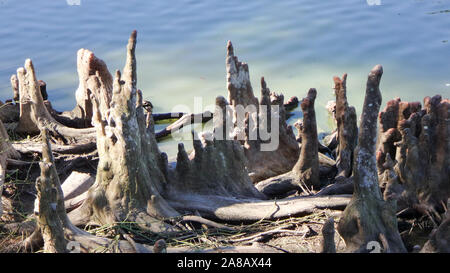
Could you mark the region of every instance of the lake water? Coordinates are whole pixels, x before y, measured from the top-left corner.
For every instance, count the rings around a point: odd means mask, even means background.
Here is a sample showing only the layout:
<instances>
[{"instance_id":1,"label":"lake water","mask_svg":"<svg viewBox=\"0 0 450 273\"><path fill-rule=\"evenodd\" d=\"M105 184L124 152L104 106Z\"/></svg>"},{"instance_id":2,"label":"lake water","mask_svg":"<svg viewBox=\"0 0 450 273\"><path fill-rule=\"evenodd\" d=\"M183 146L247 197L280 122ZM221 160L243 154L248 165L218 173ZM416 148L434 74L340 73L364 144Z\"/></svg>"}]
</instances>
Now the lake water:
<instances>
[{"instance_id":1,"label":"lake water","mask_svg":"<svg viewBox=\"0 0 450 273\"><path fill-rule=\"evenodd\" d=\"M319 131L330 131L330 126L325 108L326 102L334 98L332 76L348 73L348 95L350 104L356 106L359 115L362 106L367 75L373 65L382 64L384 68L382 83L383 102L398 96L405 100L422 101L424 96L438 94L450 97L450 0L347 0L259 1L217 0L200 1L186 0L170 1L158 0L146 1L74 0L0 0L0 101L13 97L8 79L27 58L32 58L39 78L46 81L50 100L57 110L69 110L75 106L74 92L78 84L76 68L76 53L79 48L88 48L106 62L111 72L124 66L126 52L125 48L130 32L135 28L138 32L137 56L138 64L138 87L144 91L145 98L151 100L158 112L168 112L180 103L193 108L195 96L201 98L205 106L213 103L217 95L227 96L225 67L226 41L231 40L240 59L249 63L251 78L256 95L260 95L259 78L264 76L271 90L284 93L285 97L296 96L303 98L310 87L318 88L317 109ZM161 149L174 156L176 146L173 141L164 141L161 145ZM293 123L295 118L288 120Z\"/></svg>"}]
</instances>

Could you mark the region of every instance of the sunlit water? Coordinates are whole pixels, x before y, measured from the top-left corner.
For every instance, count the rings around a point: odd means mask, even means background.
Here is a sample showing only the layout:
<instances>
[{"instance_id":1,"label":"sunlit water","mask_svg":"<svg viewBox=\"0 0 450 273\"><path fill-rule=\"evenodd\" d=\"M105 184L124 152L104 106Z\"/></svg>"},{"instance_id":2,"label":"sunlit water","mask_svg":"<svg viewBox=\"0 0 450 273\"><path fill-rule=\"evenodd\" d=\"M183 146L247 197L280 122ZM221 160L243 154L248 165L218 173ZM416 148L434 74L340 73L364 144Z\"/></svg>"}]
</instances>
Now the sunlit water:
<instances>
[{"instance_id":1,"label":"sunlit water","mask_svg":"<svg viewBox=\"0 0 450 273\"><path fill-rule=\"evenodd\" d=\"M74 91L78 84L76 68L76 53L79 48L88 48L106 62L111 72L123 67L125 59L125 45L132 29L138 30L137 58L138 62L138 87L144 91L145 98L151 100L158 112L171 111L175 105L183 104L193 109L194 97L202 97L204 107L213 103L216 96L227 95L225 72L226 41L231 40L240 59L249 63L251 78L256 95L260 95L259 79L263 75L272 91L281 92L287 97L293 96L304 97L311 86L318 89L316 108L319 131L330 131L330 125L325 107L326 103L333 98L332 76L348 73L348 95L350 104L356 106L359 115L362 105L367 75L374 65L380 63L384 68L382 83L383 103L397 96L405 100L422 100L424 96L438 94L450 97L450 1L380 0L336 0L240 1L236 0L180 1L166 1L162 0L142 1L81 0L79 5L67 5L79 1L53 0L32 1L18 0L0 0L0 99L4 101L12 97L9 79L26 58L32 58L39 78L47 82L49 98L57 110L69 110L75 106ZM160 143L161 149L174 156L176 147L173 140ZM293 123L295 118L288 120Z\"/></svg>"}]
</instances>

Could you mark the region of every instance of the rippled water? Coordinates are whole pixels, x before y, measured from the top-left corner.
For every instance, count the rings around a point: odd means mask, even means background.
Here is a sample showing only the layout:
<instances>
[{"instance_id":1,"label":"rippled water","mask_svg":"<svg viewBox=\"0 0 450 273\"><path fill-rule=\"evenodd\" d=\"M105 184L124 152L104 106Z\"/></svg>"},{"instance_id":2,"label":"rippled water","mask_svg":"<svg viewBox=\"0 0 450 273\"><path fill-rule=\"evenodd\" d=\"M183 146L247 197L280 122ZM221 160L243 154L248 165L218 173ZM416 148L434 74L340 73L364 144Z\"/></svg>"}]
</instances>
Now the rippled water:
<instances>
[{"instance_id":1,"label":"rippled water","mask_svg":"<svg viewBox=\"0 0 450 273\"><path fill-rule=\"evenodd\" d=\"M212 104L217 95L226 95L225 61L226 41L231 40L240 59L249 63L254 90L259 97L259 77L264 76L271 90L284 93L285 97L296 96L302 98L310 87L318 88L318 98L316 108L320 131L330 130L325 107L327 101L333 99L332 76L348 73L348 93L350 104L361 110L367 74L374 65L380 63L385 67L382 82L383 102L397 96L405 100L422 100L424 96L438 94L450 97L450 1L416 0L318 0L258 1L219 0L197 1L190 0L166 1L161 0L141 1L80 0L80 6L69 6L66 0L27 1L23 0L0 0L0 100L11 98L9 78L27 57L34 61L39 79L46 80L50 99L57 110L68 110L75 106L74 91L78 84L76 69L76 53L79 48L88 48L107 63L110 71L122 68L125 60L125 45L132 29L138 29L137 57L138 61L138 87L144 91L145 98L151 100L158 112L169 111L177 104L185 104L192 108L194 103L193 96L202 97L204 105ZM173 154L173 142L169 141L161 144L163 150ZM368 5L378 2L382 5Z\"/></svg>"}]
</instances>

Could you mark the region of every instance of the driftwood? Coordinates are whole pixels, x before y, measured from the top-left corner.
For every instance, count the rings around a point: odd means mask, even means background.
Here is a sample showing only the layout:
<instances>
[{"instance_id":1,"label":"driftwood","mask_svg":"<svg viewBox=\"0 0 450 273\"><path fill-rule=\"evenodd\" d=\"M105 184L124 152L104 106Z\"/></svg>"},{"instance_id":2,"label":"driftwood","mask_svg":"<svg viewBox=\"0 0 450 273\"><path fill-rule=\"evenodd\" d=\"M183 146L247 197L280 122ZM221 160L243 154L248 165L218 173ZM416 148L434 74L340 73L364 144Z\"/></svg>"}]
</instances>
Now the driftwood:
<instances>
[{"instance_id":1,"label":"driftwood","mask_svg":"<svg viewBox=\"0 0 450 273\"><path fill-rule=\"evenodd\" d=\"M85 143L75 144L69 145L65 145L53 144L52 147L53 152L56 152L62 154L79 154L93 152L96 148L96 142L87 142ZM32 153L41 153L43 147L42 143L38 143L33 141L21 141L19 142L11 142L12 147L19 152L23 154Z\"/></svg>"},{"instance_id":2,"label":"driftwood","mask_svg":"<svg viewBox=\"0 0 450 273\"><path fill-rule=\"evenodd\" d=\"M156 140L160 139L170 135L175 132L188 125L199 123L206 123L212 119L212 112L206 111L200 114L191 114L179 112L169 113L162 113L152 114L153 120L156 121L172 119L177 119L177 120L163 129L156 133ZM286 111L290 111L298 106L298 98L293 95L284 105Z\"/></svg>"},{"instance_id":3,"label":"driftwood","mask_svg":"<svg viewBox=\"0 0 450 273\"><path fill-rule=\"evenodd\" d=\"M255 184L256 188L270 198L282 198L288 193L294 191L302 191L308 193L312 191L304 185L299 178L299 171L294 171L294 169L289 172L276 176L267 179L259 182ZM318 153L319 169L319 176L321 180L328 179L329 176L334 177L336 173L335 161L322 153ZM333 194L351 194L353 191L343 191L339 193L337 192Z\"/></svg>"},{"instance_id":4,"label":"driftwood","mask_svg":"<svg viewBox=\"0 0 450 273\"><path fill-rule=\"evenodd\" d=\"M178 119L185 115L187 115L187 113L179 112L170 112L168 113L152 113L153 120L156 122L156 121L172 119Z\"/></svg>"},{"instance_id":5,"label":"driftwood","mask_svg":"<svg viewBox=\"0 0 450 273\"><path fill-rule=\"evenodd\" d=\"M406 252L405 248L398 232L396 215L395 200L384 201L382 196L378 181L375 156L376 135L377 125L376 121L382 98L380 93L379 86L383 70L381 65L378 65L373 68L368 77L366 93L359 130L358 144L355 150L353 170L353 177L355 188L352 199L344 211L338 225L338 231L345 241L348 252L364 252L368 251L367 247L369 242L374 241L380 241L381 237L385 238L388 248L384 251L395 252Z\"/></svg>"}]
</instances>

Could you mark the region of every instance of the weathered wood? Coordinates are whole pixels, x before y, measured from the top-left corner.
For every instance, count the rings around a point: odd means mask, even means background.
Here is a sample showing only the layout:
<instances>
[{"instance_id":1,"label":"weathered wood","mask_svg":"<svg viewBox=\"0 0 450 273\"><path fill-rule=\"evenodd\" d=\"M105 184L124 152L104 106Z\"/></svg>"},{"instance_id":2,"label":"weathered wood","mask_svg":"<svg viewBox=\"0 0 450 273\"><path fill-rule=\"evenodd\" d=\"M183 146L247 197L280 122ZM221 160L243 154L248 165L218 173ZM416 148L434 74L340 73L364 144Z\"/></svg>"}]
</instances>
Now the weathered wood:
<instances>
[{"instance_id":1,"label":"weathered wood","mask_svg":"<svg viewBox=\"0 0 450 273\"><path fill-rule=\"evenodd\" d=\"M299 173L292 170L286 173L263 180L255 184L255 187L261 192L271 199L276 198L281 198L285 197L288 193L294 190L299 191L303 191L302 186L298 182ZM319 165L319 174L320 178L324 178L333 177L336 173L335 161L321 153L318 153ZM353 185L350 185L351 191L337 192L333 194L351 194L353 191Z\"/></svg>"},{"instance_id":2,"label":"weathered wood","mask_svg":"<svg viewBox=\"0 0 450 273\"><path fill-rule=\"evenodd\" d=\"M20 97L19 92L19 82L16 74L13 74L10 79L11 85L13 92L13 100L16 102L18 102Z\"/></svg>"},{"instance_id":3,"label":"weathered wood","mask_svg":"<svg viewBox=\"0 0 450 273\"><path fill-rule=\"evenodd\" d=\"M154 121L157 121L171 119L178 119L187 114L188 113L178 112L172 112L168 113L154 113L152 114Z\"/></svg>"},{"instance_id":4,"label":"weathered wood","mask_svg":"<svg viewBox=\"0 0 450 273\"><path fill-rule=\"evenodd\" d=\"M106 64L100 59L96 57L92 51L83 48L77 51L77 69L79 81L79 85L75 93L76 102L77 104L73 110L68 112L64 112L60 115L60 119L66 118L76 123L77 127L83 128L87 127L91 127L93 112L93 103L91 97L92 96L99 101L99 106L101 115L105 115L112 97L113 78L108 69Z\"/></svg>"}]
</instances>

